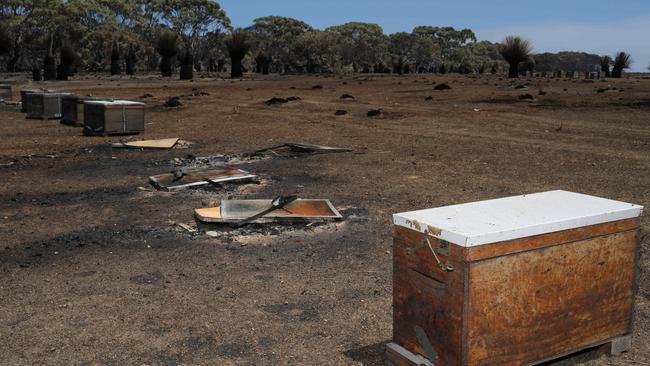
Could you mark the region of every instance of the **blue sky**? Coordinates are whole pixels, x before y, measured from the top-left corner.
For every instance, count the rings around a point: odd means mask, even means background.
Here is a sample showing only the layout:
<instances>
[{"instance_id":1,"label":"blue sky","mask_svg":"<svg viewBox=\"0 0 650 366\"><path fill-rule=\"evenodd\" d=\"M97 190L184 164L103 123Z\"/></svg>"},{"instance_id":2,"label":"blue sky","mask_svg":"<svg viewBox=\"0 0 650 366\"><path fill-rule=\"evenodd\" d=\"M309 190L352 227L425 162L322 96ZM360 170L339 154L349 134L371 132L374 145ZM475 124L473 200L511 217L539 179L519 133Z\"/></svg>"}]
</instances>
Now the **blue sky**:
<instances>
[{"instance_id":1,"label":"blue sky","mask_svg":"<svg viewBox=\"0 0 650 366\"><path fill-rule=\"evenodd\" d=\"M319 1L279 0L220 0L220 4L235 26L248 26L255 18L267 15L280 15L300 19L319 29L352 21L379 23L387 33L412 30L416 25L434 25L473 29L480 40L498 41L510 34L523 35L532 41L536 52L553 52L565 50L573 50L601 54L612 54L623 50L631 53L634 61L633 70L645 72L650 64L650 0L620 0L616 1L592 0L547 0L543 1L469 0L462 1L414 0L341 0Z\"/></svg>"}]
</instances>

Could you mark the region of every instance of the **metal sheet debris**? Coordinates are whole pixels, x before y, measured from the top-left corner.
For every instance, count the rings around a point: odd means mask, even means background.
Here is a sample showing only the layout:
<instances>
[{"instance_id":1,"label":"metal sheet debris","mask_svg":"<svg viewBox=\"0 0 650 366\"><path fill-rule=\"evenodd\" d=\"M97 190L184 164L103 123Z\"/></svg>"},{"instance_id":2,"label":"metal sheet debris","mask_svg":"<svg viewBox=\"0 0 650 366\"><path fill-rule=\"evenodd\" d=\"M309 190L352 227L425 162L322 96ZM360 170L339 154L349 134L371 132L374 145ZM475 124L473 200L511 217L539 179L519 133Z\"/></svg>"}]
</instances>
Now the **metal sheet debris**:
<instances>
[{"instance_id":1,"label":"metal sheet debris","mask_svg":"<svg viewBox=\"0 0 650 366\"><path fill-rule=\"evenodd\" d=\"M329 200L325 199L297 199L281 209L275 210L266 214L262 217L255 219L252 223L291 222L299 222L320 221L341 220L342 216ZM221 200L221 207L195 209L195 216L199 221L207 223L237 223L267 209L272 203L272 199L266 199L262 200Z\"/></svg>"},{"instance_id":2,"label":"metal sheet debris","mask_svg":"<svg viewBox=\"0 0 650 366\"><path fill-rule=\"evenodd\" d=\"M301 153L329 153L346 152L350 152L353 150L349 148L332 147L320 145L301 143L284 143L279 145L255 151L250 155L255 156L267 152L275 152L275 150L286 148L292 152Z\"/></svg>"},{"instance_id":3,"label":"metal sheet debris","mask_svg":"<svg viewBox=\"0 0 650 366\"><path fill-rule=\"evenodd\" d=\"M238 182L251 181L257 179L257 176L246 171L228 167L223 167L213 168L180 169L174 172L157 175L149 177L151 184L157 188L170 191L183 189L210 184L216 184L228 182Z\"/></svg>"},{"instance_id":4,"label":"metal sheet debris","mask_svg":"<svg viewBox=\"0 0 650 366\"><path fill-rule=\"evenodd\" d=\"M176 145L180 138L170 138L168 139L149 140L135 141L121 142L112 144L112 147L117 148L123 148L146 149L171 149Z\"/></svg>"}]
</instances>

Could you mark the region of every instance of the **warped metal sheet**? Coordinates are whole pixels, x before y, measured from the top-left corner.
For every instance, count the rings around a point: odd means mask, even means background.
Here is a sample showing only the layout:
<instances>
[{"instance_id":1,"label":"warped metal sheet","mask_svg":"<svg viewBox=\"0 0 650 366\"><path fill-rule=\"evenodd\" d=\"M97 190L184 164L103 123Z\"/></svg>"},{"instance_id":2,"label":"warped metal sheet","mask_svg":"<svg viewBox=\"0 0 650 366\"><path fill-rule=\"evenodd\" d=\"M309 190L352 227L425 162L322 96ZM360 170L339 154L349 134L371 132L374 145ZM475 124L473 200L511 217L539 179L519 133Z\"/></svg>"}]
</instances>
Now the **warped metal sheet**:
<instances>
[{"instance_id":1,"label":"warped metal sheet","mask_svg":"<svg viewBox=\"0 0 650 366\"><path fill-rule=\"evenodd\" d=\"M236 182L246 181L256 179L257 176L241 169L236 169L228 167L221 167L219 168L187 169L174 173L169 173L152 176L149 178L151 183L157 188L171 191L213 183Z\"/></svg>"},{"instance_id":2,"label":"warped metal sheet","mask_svg":"<svg viewBox=\"0 0 650 366\"><path fill-rule=\"evenodd\" d=\"M342 216L329 200L325 199L298 199L281 209L273 211L254 221L254 223L283 222L310 221L341 220ZM218 223L236 223L254 215L270 207L273 200L222 200L221 207L199 209L195 210L195 215L200 221Z\"/></svg>"}]
</instances>

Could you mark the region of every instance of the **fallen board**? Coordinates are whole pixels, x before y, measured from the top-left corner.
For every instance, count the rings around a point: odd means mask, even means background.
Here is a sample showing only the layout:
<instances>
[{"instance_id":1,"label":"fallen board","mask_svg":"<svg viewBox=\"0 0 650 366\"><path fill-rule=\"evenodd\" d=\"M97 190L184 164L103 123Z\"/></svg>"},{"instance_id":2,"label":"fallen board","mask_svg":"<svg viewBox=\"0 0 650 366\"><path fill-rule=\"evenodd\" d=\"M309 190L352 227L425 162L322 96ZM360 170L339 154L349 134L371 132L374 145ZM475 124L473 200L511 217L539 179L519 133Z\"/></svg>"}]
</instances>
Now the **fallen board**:
<instances>
[{"instance_id":1,"label":"fallen board","mask_svg":"<svg viewBox=\"0 0 650 366\"><path fill-rule=\"evenodd\" d=\"M342 216L329 200L323 199L298 199L282 209L273 211L262 217L252 222L254 223L287 222L340 220ZM207 223L236 223L254 215L271 206L272 200L222 200L220 207L195 209L195 216L199 221Z\"/></svg>"},{"instance_id":2,"label":"fallen board","mask_svg":"<svg viewBox=\"0 0 650 366\"><path fill-rule=\"evenodd\" d=\"M115 143L111 147L118 148L123 148L146 149L171 149L176 145L180 138L170 138L168 139L149 140L135 141Z\"/></svg>"},{"instance_id":3,"label":"fallen board","mask_svg":"<svg viewBox=\"0 0 650 366\"><path fill-rule=\"evenodd\" d=\"M241 169L236 169L228 167L221 167L219 168L195 169L184 170L181 177L173 173L169 173L152 176L149 178L152 185L157 188L172 191L214 183L235 182L240 182L254 180L257 176Z\"/></svg>"},{"instance_id":4,"label":"fallen board","mask_svg":"<svg viewBox=\"0 0 650 366\"><path fill-rule=\"evenodd\" d=\"M287 148L289 151L299 153L329 153L346 152L350 152L353 150L349 148L343 148L326 146L310 144L300 143L283 143L283 144L255 151L250 155L254 156L262 153L277 150L275 149Z\"/></svg>"}]
</instances>

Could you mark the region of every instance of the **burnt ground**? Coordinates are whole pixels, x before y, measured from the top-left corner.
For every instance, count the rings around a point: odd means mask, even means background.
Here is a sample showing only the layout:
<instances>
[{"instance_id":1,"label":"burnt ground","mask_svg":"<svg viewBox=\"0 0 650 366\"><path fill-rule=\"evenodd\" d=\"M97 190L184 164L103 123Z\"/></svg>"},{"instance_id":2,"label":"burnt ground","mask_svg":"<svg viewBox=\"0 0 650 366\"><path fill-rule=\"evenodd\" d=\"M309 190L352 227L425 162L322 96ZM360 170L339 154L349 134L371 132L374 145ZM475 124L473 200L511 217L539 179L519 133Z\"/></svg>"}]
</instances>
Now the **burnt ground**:
<instances>
[{"instance_id":1,"label":"burnt ground","mask_svg":"<svg viewBox=\"0 0 650 366\"><path fill-rule=\"evenodd\" d=\"M10 107L0 107L0 238L0 365L89 365L290 364L381 365L383 345L391 339L392 213L553 189L571 190L650 206L650 80L635 78L594 82L531 79L525 89L515 89L513 82L493 76L469 77L445 75L437 76L256 77L242 81L203 79L187 82L150 77L117 79L82 77L78 80L37 85L84 94L136 99L148 93L145 138L179 137L194 143L189 148L160 151L118 150L109 146L120 137L82 137L80 129L49 121L28 120ZM330 199L347 217L341 224L259 227L215 237L184 231L177 223L193 224L193 209L217 203L224 197L269 198L280 193ZM354 148L352 153L277 158L234 164L262 175L262 184L167 193L149 189L147 176L170 171L180 159L246 152L278 144L284 140ZM650 218L644 214L633 351L612 359L590 351L555 363L559 365L650 365L650 258ZM181 107L163 108L168 97L191 94L193 88L210 94L181 98ZM13 75L15 98L21 86L29 86L26 75ZM301 97L280 105L265 105L269 98ZM433 83L449 83L451 90L433 91ZM367 117L368 110L383 109L380 116ZM355 100L341 100L343 93L353 95ZM608 86L625 89L595 92ZM518 99L525 92L537 99Z\"/></svg>"}]
</instances>

